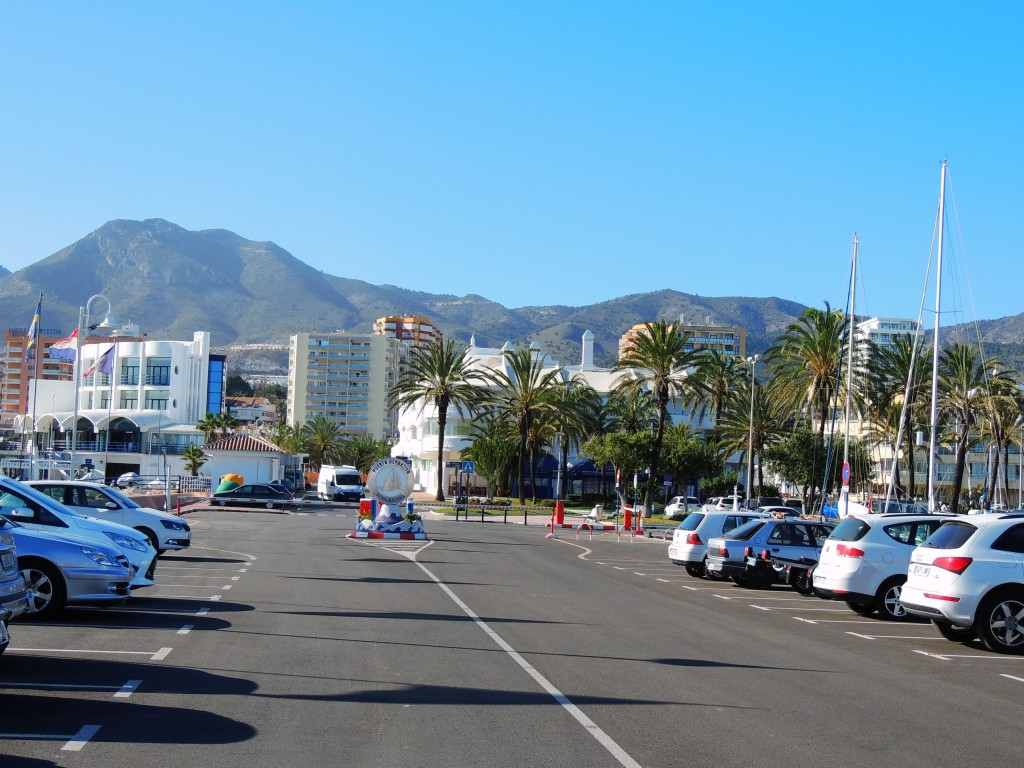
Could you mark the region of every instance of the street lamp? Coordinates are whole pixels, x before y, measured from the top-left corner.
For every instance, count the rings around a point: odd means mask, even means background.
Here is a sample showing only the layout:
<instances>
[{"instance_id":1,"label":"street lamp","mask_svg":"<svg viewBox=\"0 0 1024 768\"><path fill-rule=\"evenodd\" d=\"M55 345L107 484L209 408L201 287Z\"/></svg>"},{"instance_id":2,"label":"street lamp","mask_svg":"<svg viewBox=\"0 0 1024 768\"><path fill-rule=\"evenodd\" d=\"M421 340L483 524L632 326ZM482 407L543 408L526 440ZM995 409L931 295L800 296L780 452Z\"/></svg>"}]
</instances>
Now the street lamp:
<instances>
[{"instance_id":1,"label":"street lamp","mask_svg":"<svg viewBox=\"0 0 1024 768\"><path fill-rule=\"evenodd\" d=\"M754 355L745 360L750 364L751 372L750 408L749 425L748 450L747 463L747 506L749 509L753 482L753 453L754 431L754 408L755 388L756 384L755 379L755 370L756 364L759 359L759 355Z\"/></svg>"},{"instance_id":2,"label":"street lamp","mask_svg":"<svg viewBox=\"0 0 1024 768\"><path fill-rule=\"evenodd\" d=\"M80 307L76 341L76 354L73 368L74 386L74 412L71 432L70 455L70 469L72 473L76 472L77 423L80 400L80 392L81 350L84 336L91 330L100 329L113 332L121 327L111 314L111 304L108 298L98 293L90 297L84 307ZM93 302L98 299L102 299L107 304L107 312L102 322L94 326L90 324L91 310ZM111 398L113 398L113 382L111 388Z\"/></svg>"}]
</instances>

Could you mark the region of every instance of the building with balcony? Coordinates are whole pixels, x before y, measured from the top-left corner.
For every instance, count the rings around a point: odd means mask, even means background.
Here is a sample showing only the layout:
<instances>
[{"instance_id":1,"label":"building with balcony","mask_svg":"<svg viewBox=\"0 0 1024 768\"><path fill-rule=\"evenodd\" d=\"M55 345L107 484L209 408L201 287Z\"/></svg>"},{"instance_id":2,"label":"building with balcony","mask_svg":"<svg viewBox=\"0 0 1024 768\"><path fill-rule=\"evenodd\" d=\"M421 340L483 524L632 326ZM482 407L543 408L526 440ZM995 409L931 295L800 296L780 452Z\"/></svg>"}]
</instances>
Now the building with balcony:
<instances>
[{"instance_id":1,"label":"building with balcony","mask_svg":"<svg viewBox=\"0 0 1024 768\"><path fill-rule=\"evenodd\" d=\"M746 329L741 327L733 327L710 324L696 324L679 321L680 331L690 335L685 347L687 351L715 350L723 355L742 358L746 357ZM618 345L618 353L620 360L632 347L636 336L645 329L645 324L641 323L633 326L620 338Z\"/></svg>"},{"instance_id":2,"label":"building with balcony","mask_svg":"<svg viewBox=\"0 0 1024 768\"><path fill-rule=\"evenodd\" d=\"M344 434L349 437L370 436L376 439L391 439L395 432L394 413L388 408L387 395L397 376L400 344L396 339L379 333L367 334L336 332L324 333L314 331L290 336L287 413L287 423L291 425L304 424L318 417L325 417L337 423Z\"/></svg>"},{"instance_id":3,"label":"building with balcony","mask_svg":"<svg viewBox=\"0 0 1024 768\"><path fill-rule=\"evenodd\" d=\"M15 417L14 430L23 437L19 449L0 458L3 470L22 477L70 476L87 466L109 480L128 472L152 476L185 473L180 454L190 445L202 445L203 437L194 424L208 412L220 412L223 398L224 358L210 354L210 333L197 331L191 341L166 341L114 338L107 342L82 343L78 385L70 378L31 381L27 413Z\"/></svg>"},{"instance_id":4,"label":"building with balcony","mask_svg":"<svg viewBox=\"0 0 1024 768\"><path fill-rule=\"evenodd\" d=\"M420 348L429 346L443 337L442 333L428 318L421 316L388 316L377 319L373 325L373 333L388 336L408 346Z\"/></svg>"}]
</instances>

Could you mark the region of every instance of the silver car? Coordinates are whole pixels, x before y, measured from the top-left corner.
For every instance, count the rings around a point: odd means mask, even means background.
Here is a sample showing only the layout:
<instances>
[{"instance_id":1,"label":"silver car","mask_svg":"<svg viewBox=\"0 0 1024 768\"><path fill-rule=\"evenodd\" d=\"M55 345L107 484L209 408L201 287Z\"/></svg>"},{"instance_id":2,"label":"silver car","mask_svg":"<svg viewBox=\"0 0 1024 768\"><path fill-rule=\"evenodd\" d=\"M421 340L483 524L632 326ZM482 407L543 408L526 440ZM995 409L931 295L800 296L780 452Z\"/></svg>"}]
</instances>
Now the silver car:
<instances>
[{"instance_id":1,"label":"silver car","mask_svg":"<svg viewBox=\"0 0 1024 768\"><path fill-rule=\"evenodd\" d=\"M28 591L28 607L22 618L46 618L68 605L123 603L131 594L129 583L134 569L123 554L113 546L72 534L33 530L19 525L16 518L12 521L18 567L24 577Z\"/></svg>"}]
</instances>

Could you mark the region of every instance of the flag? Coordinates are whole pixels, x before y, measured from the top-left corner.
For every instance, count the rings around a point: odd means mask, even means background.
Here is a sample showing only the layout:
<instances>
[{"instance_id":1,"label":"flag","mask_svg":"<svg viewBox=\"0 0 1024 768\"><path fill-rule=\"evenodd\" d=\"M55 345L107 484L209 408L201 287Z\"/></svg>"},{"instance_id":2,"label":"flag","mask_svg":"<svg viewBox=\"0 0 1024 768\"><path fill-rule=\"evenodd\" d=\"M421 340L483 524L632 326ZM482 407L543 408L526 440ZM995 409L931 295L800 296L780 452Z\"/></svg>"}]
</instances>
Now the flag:
<instances>
[{"instance_id":1,"label":"flag","mask_svg":"<svg viewBox=\"0 0 1024 768\"><path fill-rule=\"evenodd\" d=\"M113 372L113 361L114 345L111 345L100 357L93 365L83 372L82 377L86 377L95 372L105 373L109 374Z\"/></svg>"},{"instance_id":2,"label":"flag","mask_svg":"<svg viewBox=\"0 0 1024 768\"><path fill-rule=\"evenodd\" d=\"M35 342L39 327L41 308L41 299L38 304L30 327L27 333L28 341L26 345L26 352L29 351Z\"/></svg>"},{"instance_id":3,"label":"flag","mask_svg":"<svg viewBox=\"0 0 1024 768\"><path fill-rule=\"evenodd\" d=\"M78 328L72 334L55 342L48 347L47 352L48 357L74 361L76 358L77 352Z\"/></svg>"}]
</instances>

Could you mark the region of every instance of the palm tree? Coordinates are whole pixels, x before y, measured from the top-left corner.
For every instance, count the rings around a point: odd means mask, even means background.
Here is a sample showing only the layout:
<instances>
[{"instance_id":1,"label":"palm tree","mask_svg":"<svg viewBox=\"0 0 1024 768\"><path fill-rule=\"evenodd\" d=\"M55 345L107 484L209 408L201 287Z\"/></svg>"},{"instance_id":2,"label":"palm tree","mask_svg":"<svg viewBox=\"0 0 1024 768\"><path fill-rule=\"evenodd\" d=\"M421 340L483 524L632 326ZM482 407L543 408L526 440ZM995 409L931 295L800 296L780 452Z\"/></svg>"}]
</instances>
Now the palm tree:
<instances>
[{"instance_id":1,"label":"palm tree","mask_svg":"<svg viewBox=\"0 0 1024 768\"><path fill-rule=\"evenodd\" d=\"M751 404L752 389L749 377L745 377L722 412L716 426L718 437L718 449L722 457L742 453L747 460L763 454L765 449L787 436L791 431L792 416L787 399L781 395L775 380L771 380L757 389L752 409ZM758 462L758 487L763 489L764 461ZM748 497L755 496L752 489L745 489Z\"/></svg>"},{"instance_id":2,"label":"palm tree","mask_svg":"<svg viewBox=\"0 0 1024 768\"><path fill-rule=\"evenodd\" d=\"M615 388L628 397L642 390L651 392L657 411L657 424L652 446L644 505L649 509L655 495L655 475L659 470L660 456L670 401L677 400L692 403L695 399L695 385L688 377L685 369L694 365L701 353L687 349L690 335L682 330L678 324L660 320L646 325L635 337L632 344L613 366L614 371L630 371Z\"/></svg>"},{"instance_id":3,"label":"palm tree","mask_svg":"<svg viewBox=\"0 0 1024 768\"><path fill-rule=\"evenodd\" d=\"M701 420L708 415L709 410L712 417L715 432L723 411L729 402L741 379L747 379L746 371L737 357L723 354L719 349L703 350L698 360L695 375L695 381L700 398L697 414Z\"/></svg>"},{"instance_id":4,"label":"palm tree","mask_svg":"<svg viewBox=\"0 0 1024 768\"><path fill-rule=\"evenodd\" d=\"M1000 363L989 358L987 366L993 366L987 394L983 404L983 430L995 448L994 457L989 468L988 489L986 508L990 510L997 495L996 491L1001 457L999 453L1004 453L1004 467L1007 466L1009 447L1013 440L1013 429L1020 414L1021 398L1014 371L999 370ZM1004 471L1003 500L1009 500L1008 480L1008 472Z\"/></svg>"},{"instance_id":5,"label":"palm tree","mask_svg":"<svg viewBox=\"0 0 1024 768\"><path fill-rule=\"evenodd\" d=\"M482 381L481 374L472 368L464 346L450 339L444 340L439 339L427 347L414 349L409 358L407 366L400 374L395 385L389 394L389 403L392 408L408 408L418 404L421 410L429 404L434 406L438 419L437 480L436 501L444 502L444 442L449 408L454 407L460 415L471 410L479 395L478 383Z\"/></svg>"},{"instance_id":6,"label":"palm tree","mask_svg":"<svg viewBox=\"0 0 1024 768\"><path fill-rule=\"evenodd\" d=\"M927 395L929 380L927 368L920 363L932 355L926 347L915 355L915 338L908 334L900 334L893 337L889 344L880 345L868 340L868 362L865 380L867 390L868 410L871 416L872 430L876 437L885 440L892 446L895 441L900 427L899 420L902 413L903 447L906 459L904 463L908 472L907 494L913 496L915 492L915 476L914 453L915 437L913 428L923 395ZM899 463L895 462L901 446L894 446L895 484L899 488Z\"/></svg>"},{"instance_id":7,"label":"palm tree","mask_svg":"<svg viewBox=\"0 0 1024 768\"><path fill-rule=\"evenodd\" d=\"M348 441L343 458L344 462L353 466L362 473L367 473L378 460L390 456L391 444L383 440L377 440L370 435L362 435Z\"/></svg>"},{"instance_id":8,"label":"palm tree","mask_svg":"<svg viewBox=\"0 0 1024 768\"><path fill-rule=\"evenodd\" d=\"M302 427L304 440L309 451L310 465L314 467L339 463L344 455L347 443L339 424L330 418L323 416L316 416Z\"/></svg>"},{"instance_id":9,"label":"palm tree","mask_svg":"<svg viewBox=\"0 0 1024 768\"><path fill-rule=\"evenodd\" d=\"M191 476L197 476L201 468L208 460L208 458L200 446L194 445L190 445L182 451L181 456L186 469L189 471Z\"/></svg>"},{"instance_id":10,"label":"palm tree","mask_svg":"<svg viewBox=\"0 0 1024 768\"><path fill-rule=\"evenodd\" d=\"M575 376L561 384L553 393L555 407L553 426L553 434L558 435L558 445L553 447L560 451L555 460L559 461L559 474L568 484L568 455L576 451L585 439L589 438L594 414L601 412L602 398L581 376ZM560 491L562 499L567 495L564 484Z\"/></svg>"},{"instance_id":11,"label":"palm tree","mask_svg":"<svg viewBox=\"0 0 1024 768\"><path fill-rule=\"evenodd\" d=\"M797 413L805 403L818 420L818 434L824 438L826 423L839 387L838 379L845 346L846 316L841 310L832 310L827 303L825 310L810 308L804 311L795 322L789 324L776 343L765 352L765 359L771 378L778 381L780 395L790 402L791 410ZM860 359L855 351L854 359Z\"/></svg>"},{"instance_id":12,"label":"palm tree","mask_svg":"<svg viewBox=\"0 0 1024 768\"><path fill-rule=\"evenodd\" d=\"M938 410L941 415L962 429L961 437L957 442L956 457L950 503L953 510L958 509L968 448L972 441L971 428L975 421L975 414L981 412L986 394L986 368L977 348L969 345L958 343L942 350L940 354L938 378Z\"/></svg>"},{"instance_id":13,"label":"palm tree","mask_svg":"<svg viewBox=\"0 0 1024 768\"><path fill-rule=\"evenodd\" d=\"M525 505L524 463L533 422L540 415L553 412L557 409L554 392L562 385L561 368L545 368L543 358L528 347L520 350L503 350L504 366L500 369L489 369L484 375L491 387L482 393L482 404L494 409L496 418L507 419L514 424L519 443L517 478L520 505ZM531 488L531 492L535 499L535 488Z\"/></svg>"}]
</instances>

